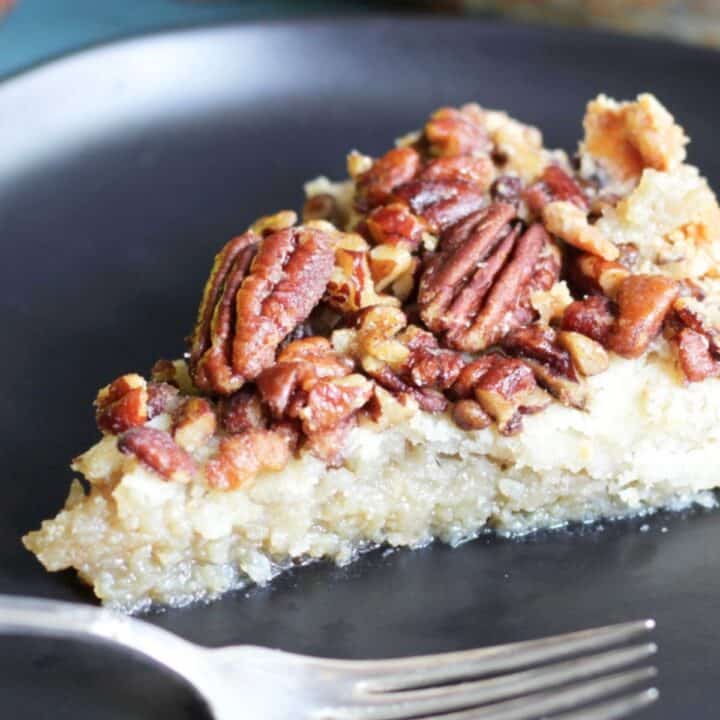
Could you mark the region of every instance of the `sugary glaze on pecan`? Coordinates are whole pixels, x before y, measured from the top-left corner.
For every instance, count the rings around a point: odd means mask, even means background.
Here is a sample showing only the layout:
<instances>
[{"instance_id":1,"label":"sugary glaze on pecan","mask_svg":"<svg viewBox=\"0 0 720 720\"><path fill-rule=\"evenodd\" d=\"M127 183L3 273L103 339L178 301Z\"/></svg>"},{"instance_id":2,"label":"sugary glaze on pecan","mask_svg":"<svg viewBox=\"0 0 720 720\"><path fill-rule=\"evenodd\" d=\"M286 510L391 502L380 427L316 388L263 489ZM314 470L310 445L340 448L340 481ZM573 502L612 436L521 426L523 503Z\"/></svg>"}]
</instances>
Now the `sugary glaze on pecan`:
<instances>
[{"instance_id":1,"label":"sugary glaze on pecan","mask_svg":"<svg viewBox=\"0 0 720 720\"><path fill-rule=\"evenodd\" d=\"M580 410L588 409L588 378L607 370L613 353L631 359L647 353L661 332L675 350L679 370L690 383L720 376L720 329L704 311L705 287L701 278L680 278L642 271L642 255L633 243L615 244L597 222L621 202L630 185L609 184L614 157L602 143L600 110L625 145L617 151L631 155L632 173L619 174L624 182L644 167L661 168L664 162L640 136L643 123L657 135L677 140L668 168L676 167L684 148L683 137L653 103L642 98L634 105L590 105L589 136L580 150L599 153L592 174L543 149L539 131L476 105L437 110L423 127L376 160L353 151L347 160L351 180L340 199L328 183L305 203L302 226L290 210L260 219L218 253L202 298L188 353L189 377L182 363L158 362L149 383L136 374L123 376L97 394L97 422L103 432L118 435L118 447L167 479L185 482L200 477L214 490L231 490L263 471L283 469L296 451L310 452L329 465L341 465L348 432L360 421L399 422L418 410L448 413L460 427L471 432L493 426L504 436L521 432L523 415L539 412L555 401Z\"/></svg>"}]
</instances>

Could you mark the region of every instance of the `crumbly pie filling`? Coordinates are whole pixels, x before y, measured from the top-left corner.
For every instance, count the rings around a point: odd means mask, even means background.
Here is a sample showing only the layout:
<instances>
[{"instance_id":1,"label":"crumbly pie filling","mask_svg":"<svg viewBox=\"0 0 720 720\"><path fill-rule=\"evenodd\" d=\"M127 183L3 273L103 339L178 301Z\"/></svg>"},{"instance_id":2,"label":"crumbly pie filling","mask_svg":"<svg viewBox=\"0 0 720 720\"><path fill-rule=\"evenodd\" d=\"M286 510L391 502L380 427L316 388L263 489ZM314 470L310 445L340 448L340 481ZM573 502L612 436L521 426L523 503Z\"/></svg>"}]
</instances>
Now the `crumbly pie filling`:
<instances>
[{"instance_id":1,"label":"crumbly pie filling","mask_svg":"<svg viewBox=\"0 0 720 720\"><path fill-rule=\"evenodd\" d=\"M290 210L260 219L220 250L212 267L183 360L157 362L148 377L127 373L100 390L94 406L102 440L72 463L85 482L74 481L64 509L22 540L49 571L73 567L103 602L134 612L155 603L179 605L216 596L251 582L264 583L290 564L325 557L342 564L376 544L417 547L437 538L455 544L488 530L514 535L561 524L714 502L720 444L720 211L714 194L695 167L685 164L686 134L657 99L647 94L621 104L602 95L589 103L577 156L543 147L541 132L506 115L474 104L439 110L379 159L351 152L347 180L336 184L322 177L308 184L302 222Z\"/></svg>"}]
</instances>

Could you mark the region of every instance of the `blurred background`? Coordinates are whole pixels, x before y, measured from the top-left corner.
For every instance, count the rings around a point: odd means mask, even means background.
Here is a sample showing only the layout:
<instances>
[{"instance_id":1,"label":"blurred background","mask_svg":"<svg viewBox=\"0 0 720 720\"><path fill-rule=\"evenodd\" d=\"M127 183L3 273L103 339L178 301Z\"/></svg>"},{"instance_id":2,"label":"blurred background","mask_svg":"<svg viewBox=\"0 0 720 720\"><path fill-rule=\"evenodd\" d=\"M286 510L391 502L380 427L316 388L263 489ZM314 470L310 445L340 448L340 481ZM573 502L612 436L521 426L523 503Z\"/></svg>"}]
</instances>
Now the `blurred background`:
<instances>
[{"instance_id":1,"label":"blurred background","mask_svg":"<svg viewBox=\"0 0 720 720\"><path fill-rule=\"evenodd\" d=\"M319 15L359 14L373 12L443 13L507 17L526 22L554 23L559 25L594 26L641 34L665 36L683 42L689 42L720 48L720 0L357 0L0 0L0 76L12 73L55 55L90 44L127 35L181 25L236 20L250 20Z\"/></svg>"}]
</instances>

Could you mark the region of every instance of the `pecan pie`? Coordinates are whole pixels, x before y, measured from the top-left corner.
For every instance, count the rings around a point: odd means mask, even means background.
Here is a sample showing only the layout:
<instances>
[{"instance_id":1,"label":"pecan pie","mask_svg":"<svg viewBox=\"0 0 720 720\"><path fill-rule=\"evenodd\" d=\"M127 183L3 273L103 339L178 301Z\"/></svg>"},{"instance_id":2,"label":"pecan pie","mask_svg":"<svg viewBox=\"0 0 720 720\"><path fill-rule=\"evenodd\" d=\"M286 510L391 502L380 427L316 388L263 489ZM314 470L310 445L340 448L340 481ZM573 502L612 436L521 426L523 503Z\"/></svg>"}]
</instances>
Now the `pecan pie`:
<instances>
[{"instance_id":1,"label":"pecan pie","mask_svg":"<svg viewBox=\"0 0 720 720\"><path fill-rule=\"evenodd\" d=\"M589 103L577 156L546 149L539 130L476 104L437 110L420 131L410 133L378 159L352 152L348 159L349 180L336 184L322 177L308 184L302 222L292 210L260 219L217 252L183 360L157 362L148 377L127 373L100 390L94 407L102 440L72 462L84 481L74 480L64 510L23 539L49 571L74 568L104 602L133 612L156 602L176 605L216 596L250 582L264 583L290 564L325 557L343 564L373 545L419 546L438 538L454 545L487 530L513 535L560 524L712 502L720 456L720 207L699 170L685 163L687 137L668 111L651 95L620 103L602 96Z\"/></svg>"}]
</instances>

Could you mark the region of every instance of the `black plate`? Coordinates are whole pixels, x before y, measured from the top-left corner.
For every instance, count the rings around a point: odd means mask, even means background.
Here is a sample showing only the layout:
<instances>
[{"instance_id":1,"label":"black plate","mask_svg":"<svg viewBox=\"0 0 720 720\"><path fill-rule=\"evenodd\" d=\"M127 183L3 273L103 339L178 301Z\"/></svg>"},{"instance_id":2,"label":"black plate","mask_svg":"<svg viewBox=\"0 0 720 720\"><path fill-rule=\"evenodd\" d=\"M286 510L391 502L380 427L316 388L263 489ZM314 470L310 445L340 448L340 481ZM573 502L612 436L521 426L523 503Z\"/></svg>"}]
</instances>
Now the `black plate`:
<instances>
[{"instance_id":1,"label":"black plate","mask_svg":"<svg viewBox=\"0 0 720 720\"><path fill-rule=\"evenodd\" d=\"M341 178L348 148L378 153L397 135L416 126L436 106L476 99L489 106L503 108L544 128L548 144L575 147L585 102L601 90L625 99L645 89L656 92L676 113L692 137L691 156L716 183L720 177L715 96L720 57L710 52L604 35L460 21L378 19L234 26L169 33L97 48L33 70L0 86L0 209L2 330L0 424L3 432L0 543L0 591L92 602L71 574L48 575L20 545L19 536L61 507L71 477L67 461L96 440L91 403L97 388L125 370L147 371L156 357L177 355L193 318L204 275L218 246L260 214L300 204L302 181L321 173ZM651 615L658 619L662 702L646 715L658 718L715 718L720 639L716 615L720 593L720 516L704 511L542 535L515 542L481 539L453 551L440 545L416 552L372 553L345 570L320 565L291 572L267 588L231 595L214 604L152 615L150 621L203 644L258 643L308 653L346 657L375 657L439 651L528 638ZM125 657L71 645L2 639L0 668L3 714L9 717L97 718L200 717L201 709L191 695L165 676Z\"/></svg>"}]
</instances>

